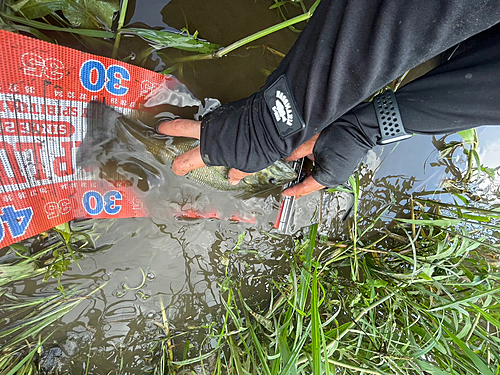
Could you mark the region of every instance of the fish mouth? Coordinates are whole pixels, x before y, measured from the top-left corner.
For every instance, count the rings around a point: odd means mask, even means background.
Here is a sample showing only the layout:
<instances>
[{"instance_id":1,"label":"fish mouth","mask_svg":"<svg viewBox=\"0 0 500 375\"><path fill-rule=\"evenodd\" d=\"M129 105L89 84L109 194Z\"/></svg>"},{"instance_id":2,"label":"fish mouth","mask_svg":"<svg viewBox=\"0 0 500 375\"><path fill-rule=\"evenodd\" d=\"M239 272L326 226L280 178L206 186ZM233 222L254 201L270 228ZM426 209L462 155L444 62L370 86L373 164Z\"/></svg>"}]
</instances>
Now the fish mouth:
<instances>
[{"instance_id":1,"label":"fish mouth","mask_svg":"<svg viewBox=\"0 0 500 375\"><path fill-rule=\"evenodd\" d=\"M296 173L287 162L279 160L274 164L263 170L251 175L247 176L241 180L249 187L254 187L260 190L270 190L284 185L296 179L297 175Z\"/></svg>"}]
</instances>

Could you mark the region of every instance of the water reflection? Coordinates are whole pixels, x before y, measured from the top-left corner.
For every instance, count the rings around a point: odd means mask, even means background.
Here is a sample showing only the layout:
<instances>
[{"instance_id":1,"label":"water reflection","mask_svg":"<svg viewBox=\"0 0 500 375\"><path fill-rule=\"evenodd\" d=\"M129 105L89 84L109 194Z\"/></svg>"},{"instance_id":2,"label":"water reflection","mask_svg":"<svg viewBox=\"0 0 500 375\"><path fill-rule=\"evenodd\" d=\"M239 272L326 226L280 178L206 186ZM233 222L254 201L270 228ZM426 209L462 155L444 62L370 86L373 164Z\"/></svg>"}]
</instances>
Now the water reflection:
<instances>
[{"instance_id":1,"label":"water reflection","mask_svg":"<svg viewBox=\"0 0 500 375\"><path fill-rule=\"evenodd\" d=\"M186 349L188 355L194 357L213 348L215 340L209 336L220 327L224 316L221 304L221 284L228 279L241 288L243 297L254 310L264 309L270 304L269 297L273 279L278 282L288 274L288 261L294 250L293 238L274 233L270 221L254 225L209 219L178 219L165 214L152 218L84 221L72 222L73 230L86 228L97 248L79 261L80 269L74 264L64 277L63 284L107 283L98 293L78 306L57 323L58 330L49 344L60 347L63 353L59 360L61 369L75 374L85 367L90 352L90 371L105 373L116 370L117 364L123 362L122 373L137 373L149 368L155 356L150 353L155 338L162 337L162 330L153 322L162 323L160 297L165 307L176 355L181 359L188 341L193 345ZM410 197L429 196L439 198L441 180L458 177L454 171L463 172L467 162L460 158L452 159L453 167L436 159L438 155L430 137L415 137L404 145L400 145L394 149L377 149L360 167L361 193L359 211L362 227L389 207L373 230L373 238L378 238L390 229L393 233L380 242L379 246L389 248L401 240L396 229L385 227L393 216L410 217ZM44 283L39 279L16 283L10 287L9 293L23 298L52 294L57 286L55 282ZM498 172L495 181L478 173L477 194L483 198L477 204L493 204L498 198ZM322 218L323 234L338 241L349 236L349 221L332 220L325 213ZM176 194L193 197L182 204L201 202L227 202L227 197L219 197L215 192L200 192L191 186L179 187ZM276 206L276 199L254 198L239 203L243 206ZM339 212L339 197L323 198L323 212ZM482 130L479 138L488 140L498 136L496 127ZM488 151L496 148L479 148L484 165L490 162ZM419 165L413 171L403 160L409 153L414 155L408 165ZM294 238L301 238L300 230Z\"/></svg>"},{"instance_id":2,"label":"water reflection","mask_svg":"<svg viewBox=\"0 0 500 375\"><path fill-rule=\"evenodd\" d=\"M46 346L59 346L63 353L59 365L61 373L83 373L90 354L89 373L138 374L151 368L154 355L150 353L155 339L162 337L162 330L153 322L162 323L160 298L163 304L172 334L176 357L181 359L188 341L193 345L186 349L188 356L193 357L214 347L215 339L209 335L222 325L221 285L227 278L239 286L247 303L256 311L269 305L269 295L273 280L279 281L288 275L288 259L294 254L293 237L281 235L271 230L277 204L277 194L268 194L243 200L232 194L209 191L187 179L176 177L168 168L154 186L166 186L152 196L155 202L151 218L88 221L74 222L72 228L88 230L95 244L79 262L79 267L73 264L62 280L64 285L108 282L97 294L81 303L54 326L58 329ZM374 236L383 232L390 217L410 215L409 202L412 196L428 195L436 197L442 180L463 176L465 158L441 160L431 137L416 136L395 146L377 147L364 161L360 169L361 187L359 214L367 222L390 208L376 227ZM244 52L251 58L229 57L218 62L209 62L184 70L184 78L197 97L216 96L224 102L241 98L258 89L266 77L260 70L272 70L279 62L275 55L262 54L262 49L250 49ZM343 194L320 194L298 200L295 227L299 240L316 213L318 203L322 201L320 233L332 240L340 241L349 235L349 222L341 219L349 212L350 196ZM213 3L191 5L198 13L189 15L190 27L200 30L201 36L220 44L229 44L240 35L229 35L223 31L232 28L245 36L256 30L247 30L249 23L236 18L231 11L235 6L252 8L254 2L247 3L226 1L217 7L224 17L217 18L217 26L213 27L207 10ZM258 218L256 225L210 219L177 219L173 213L179 208L202 211L216 206L226 218L235 212L249 212ZM58 293L56 281L43 282L41 277L9 285L8 293L18 298L30 298ZM500 158L498 144L500 128L484 128L479 131L480 146L479 153L482 163L496 169ZM157 174L149 168L156 162L148 159L147 163L137 159L133 163L110 166L120 171L144 192L152 189L144 183ZM178 28L184 27L181 2L147 2L147 17L136 12L130 23L151 18L152 7L165 8L161 16ZM500 179L497 171L495 181L478 175L477 191L486 204L500 205ZM262 15L253 26L258 29L280 21L264 5ZM281 34L271 38L285 52L295 38ZM31 246L34 251L48 244L49 238ZM390 248L393 239L389 236L379 244ZM157 17L151 20L151 26L163 25ZM153 66L163 69L167 64L154 62ZM240 11L245 18L256 11ZM229 27L225 20L234 23Z\"/></svg>"}]
</instances>

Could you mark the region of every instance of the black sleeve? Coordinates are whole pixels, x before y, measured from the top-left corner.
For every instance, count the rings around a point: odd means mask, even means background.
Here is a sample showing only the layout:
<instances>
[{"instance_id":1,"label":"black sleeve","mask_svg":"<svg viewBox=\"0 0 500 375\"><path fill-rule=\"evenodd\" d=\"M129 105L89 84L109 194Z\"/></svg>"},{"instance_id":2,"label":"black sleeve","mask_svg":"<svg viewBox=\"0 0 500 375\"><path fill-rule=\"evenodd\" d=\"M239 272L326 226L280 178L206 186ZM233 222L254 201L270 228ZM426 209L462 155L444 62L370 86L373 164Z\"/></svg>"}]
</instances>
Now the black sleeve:
<instances>
[{"instance_id":1,"label":"black sleeve","mask_svg":"<svg viewBox=\"0 0 500 375\"><path fill-rule=\"evenodd\" d=\"M500 24L470 38L460 46L461 52L428 73L398 90L395 94L401 115L403 125L408 133L433 134L451 133L466 129L483 125L500 125ZM323 185L331 187L344 183L355 168L360 158L379 141L380 135L374 105L370 103L361 103L335 121L323 130L314 147L315 161L314 178Z\"/></svg>"},{"instance_id":2,"label":"black sleeve","mask_svg":"<svg viewBox=\"0 0 500 375\"><path fill-rule=\"evenodd\" d=\"M462 41L500 22L500 0L413 0L405 1L383 0L370 1L362 0L323 0L295 44L277 69L268 79L263 89L248 98L225 105L210 114L202 121L201 138L201 151L203 160L209 165L224 165L248 172L260 170L280 158L288 156L298 146L385 85L410 69ZM297 106L297 114L302 117L305 126L302 130L286 136L273 120L274 116L264 97L265 91L283 75L289 80L291 93Z\"/></svg>"}]
</instances>

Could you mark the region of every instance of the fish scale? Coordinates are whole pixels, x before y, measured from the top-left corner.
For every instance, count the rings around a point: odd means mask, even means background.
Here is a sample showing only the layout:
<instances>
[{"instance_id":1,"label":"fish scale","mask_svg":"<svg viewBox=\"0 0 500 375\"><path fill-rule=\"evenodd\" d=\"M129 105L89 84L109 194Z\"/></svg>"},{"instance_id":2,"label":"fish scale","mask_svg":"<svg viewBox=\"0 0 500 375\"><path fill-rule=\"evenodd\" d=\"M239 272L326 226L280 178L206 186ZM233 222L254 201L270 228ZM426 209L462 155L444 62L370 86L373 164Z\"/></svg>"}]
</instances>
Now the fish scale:
<instances>
[{"instance_id":1,"label":"fish scale","mask_svg":"<svg viewBox=\"0 0 500 375\"><path fill-rule=\"evenodd\" d=\"M188 177L189 179L205 185L216 190L225 191L238 191L242 190L253 191L278 186L293 180L296 176L296 172L292 169L288 163L279 160L269 167L254 175L247 176L236 185L232 185L227 178L229 167L219 166L201 167L189 172ZM153 137L151 136L144 140L147 150L158 158L159 157L161 162L167 165L172 163L176 157L198 146L199 140L186 139L178 140L173 145L165 146L165 142L152 142ZM163 138L170 139L170 137L164 136L158 136L155 138ZM275 179L270 182L271 179Z\"/></svg>"},{"instance_id":2,"label":"fish scale","mask_svg":"<svg viewBox=\"0 0 500 375\"><path fill-rule=\"evenodd\" d=\"M127 118L110 107L100 102L90 102L87 109L89 130L83 142L76 160L82 165L96 159L96 153L102 153L106 145L115 143L119 138L119 129L126 131L128 142L132 142L129 135L140 144L161 163L169 166L177 156L196 147L200 141L187 138L176 138L172 143L173 137L161 135L153 131L152 128L135 119ZM221 166L202 167L191 171L188 175L189 179L202 184L216 190L225 191L244 191L253 192L271 189L276 186L281 186L296 178L296 173L289 163L279 160L273 164L255 174L246 177L236 185L232 185L227 178L229 168Z\"/></svg>"}]
</instances>

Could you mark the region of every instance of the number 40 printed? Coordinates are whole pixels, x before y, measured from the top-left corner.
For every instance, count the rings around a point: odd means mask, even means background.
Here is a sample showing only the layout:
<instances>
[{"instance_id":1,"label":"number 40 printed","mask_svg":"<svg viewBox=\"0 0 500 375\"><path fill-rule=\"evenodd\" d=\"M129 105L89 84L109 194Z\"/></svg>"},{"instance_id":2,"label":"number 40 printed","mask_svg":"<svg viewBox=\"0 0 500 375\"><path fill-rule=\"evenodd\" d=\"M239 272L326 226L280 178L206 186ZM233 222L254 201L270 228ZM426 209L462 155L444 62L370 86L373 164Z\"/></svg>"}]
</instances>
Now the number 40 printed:
<instances>
[{"instance_id":1,"label":"number 40 printed","mask_svg":"<svg viewBox=\"0 0 500 375\"><path fill-rule=\"evenodd\" d=\"M8 206L0 208L1 215L0 213L0 242L3 240L7 229L13 238L17 238L22 236L26 233L30 223L33 216L33 209L29 207L18 210L15 209L14 206Z\"/></svg>"}]
</instances>

